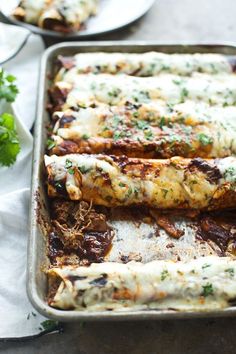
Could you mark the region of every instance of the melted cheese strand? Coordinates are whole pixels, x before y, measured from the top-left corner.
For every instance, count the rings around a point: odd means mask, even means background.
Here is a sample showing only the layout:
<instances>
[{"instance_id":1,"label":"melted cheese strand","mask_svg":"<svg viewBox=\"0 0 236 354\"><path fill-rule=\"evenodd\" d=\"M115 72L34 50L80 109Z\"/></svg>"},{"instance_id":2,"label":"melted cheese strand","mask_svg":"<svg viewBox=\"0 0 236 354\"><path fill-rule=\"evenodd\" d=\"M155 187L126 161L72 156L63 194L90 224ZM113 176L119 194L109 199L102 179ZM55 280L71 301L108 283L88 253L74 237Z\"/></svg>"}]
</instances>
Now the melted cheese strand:
<instances>
[{"instance_id":1,"label":"melted cheese strand","mask_svg":"<svg viewBox=\"0 0 236 354\"><path fill-rule=\"evenodd\" d=\"M61 309L70 309L95 311L116 310L160 309L191 310L204 311L221 309L230 306L230 301L236 298L236 261L228 258L209 256L187 262L155 261L144 264L132 262L127 264L109 263L92 264L88 267L66 267L49 269L48 276L52 285L56 282L60 283L55 293L51 293L49 304L54 307Z\"/></svg>"}]
</instances>

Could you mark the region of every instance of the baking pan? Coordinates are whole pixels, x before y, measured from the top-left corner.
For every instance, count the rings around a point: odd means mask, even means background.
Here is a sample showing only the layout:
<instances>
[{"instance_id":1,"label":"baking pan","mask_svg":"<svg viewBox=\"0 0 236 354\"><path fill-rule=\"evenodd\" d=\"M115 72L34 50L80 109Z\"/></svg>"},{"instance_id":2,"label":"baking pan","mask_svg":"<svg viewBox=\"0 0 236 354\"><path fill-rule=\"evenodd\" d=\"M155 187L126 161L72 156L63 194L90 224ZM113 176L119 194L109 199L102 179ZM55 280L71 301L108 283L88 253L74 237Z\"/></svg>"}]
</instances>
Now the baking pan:
<instances>
[{"instance_id":1,"label":"baking pan","mask_svg":"<svg viewBox=\"0 0 236 354\"><path fill-rule=\"evenodd\" d=\"M112 312L66 311L59 310L49 307L46 302L47 286L47 277L43 271L49 264L46 254L47 252L46 235L49 222L49 215L47 199L44 183L44 175L43 158L47 136L46 126L50 120L46 108L48 97L47 92L50 85L50 75L53 75L55 68L55 61L58 55L72 55L76 53L101 51L108 52L133 52L140 53L150 51L157 51L167 53L218 53L230 56L236 56L236 46L229 44L162 44L154 42L88 42L84 43L74 42L57 44L47 50L42 57L40 73L37 109L37 116L35 126L31 201L30 224L30 232L28 246L28 278L27 285L28 295L34 307L41 313L47 317L62 321L97 320L162 319L219 316L233 316L236 312L236 307L230 307L224 310L208 312L178 312L171 310L160 310ZM166 251L162 252L167 241L165 231L153 241L151 236L155 230L153 225L137 226L137 217L122 215L122 210L118 213L113 213L109 221L118 232L118 237L114 238L112 250L107 257L105 261L119 261L119 257L124 257L132 251L135 255L139 250L139 255L144 262L155 259L172 259L181 255L181 259L190 259L196 256L210 253L206 245L196 247L191 229L180 219L180 223L187 233L187 237L175 244L172 251L165 247ZM131 235L137 232L138 242L133 242Z\"/></svg>"}]
</instances>

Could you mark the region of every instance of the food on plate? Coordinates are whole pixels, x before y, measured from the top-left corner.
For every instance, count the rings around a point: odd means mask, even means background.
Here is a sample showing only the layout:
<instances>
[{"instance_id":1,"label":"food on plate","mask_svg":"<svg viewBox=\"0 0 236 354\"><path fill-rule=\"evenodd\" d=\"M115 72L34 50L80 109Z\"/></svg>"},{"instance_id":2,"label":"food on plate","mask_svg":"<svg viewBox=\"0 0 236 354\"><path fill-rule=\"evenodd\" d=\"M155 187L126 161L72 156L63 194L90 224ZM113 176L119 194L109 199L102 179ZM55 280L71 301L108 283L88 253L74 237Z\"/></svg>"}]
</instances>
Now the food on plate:
<instances>
[{"instance_id":1,"label":"food on plate","mask_svg":"<svg viewBox=\"0 0 236 354\"><path fill-rule=\"evenodd\" d=\"M67 33L80 30L89 17L93 15L96 15L98 7L98 0L36 0L38 1L30 0L21 0L19 6L14 10L13 14L15 18L24 22L39 26L39 27L50 30Z\"/></svg>"}]
</instances>

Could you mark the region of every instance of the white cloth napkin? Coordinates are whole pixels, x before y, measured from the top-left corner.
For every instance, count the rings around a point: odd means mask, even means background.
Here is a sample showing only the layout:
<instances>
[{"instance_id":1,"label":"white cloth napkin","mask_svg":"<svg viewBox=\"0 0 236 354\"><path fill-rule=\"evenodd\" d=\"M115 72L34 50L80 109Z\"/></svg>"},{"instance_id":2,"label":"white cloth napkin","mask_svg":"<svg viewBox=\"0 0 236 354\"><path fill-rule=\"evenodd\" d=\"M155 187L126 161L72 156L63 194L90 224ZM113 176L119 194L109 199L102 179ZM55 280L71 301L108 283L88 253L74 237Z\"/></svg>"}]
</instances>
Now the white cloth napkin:
<instances>
[{"instance_id":1,"label":"white cloth napkin","mask_svg":"<svg viewBox=\"0 0 236 354\"><path fill-rule=\"evenodd\" d=\"M31 171L32 145L32 137L29 130L32 126L35 116L35 106L37 91L37 83L40 57L44 49L41 38L31 35L26 45L16 57L3 65L4 69L17 77L17 85L20 91L16 103L12 106L9 104L1 105L0 109L13 114L16 118L17 129L19 136L21 147L21 151L15 164L11 168L0 167L0 279L0 316L1 320L0 329L0 339L7 339L14 338L29 337L53 330L57 330L57 324L50 321L37 313L28 300L26 292L26 273L28 225L29 203ZM5 25L1 26L1 32L4 27L6 38L8 32L8 40L11 41L11 34L15 31L9 31L9 26ZM0 51L7 47L1 46L1 39L0 38Z\"/></svg>"}]
</instances>

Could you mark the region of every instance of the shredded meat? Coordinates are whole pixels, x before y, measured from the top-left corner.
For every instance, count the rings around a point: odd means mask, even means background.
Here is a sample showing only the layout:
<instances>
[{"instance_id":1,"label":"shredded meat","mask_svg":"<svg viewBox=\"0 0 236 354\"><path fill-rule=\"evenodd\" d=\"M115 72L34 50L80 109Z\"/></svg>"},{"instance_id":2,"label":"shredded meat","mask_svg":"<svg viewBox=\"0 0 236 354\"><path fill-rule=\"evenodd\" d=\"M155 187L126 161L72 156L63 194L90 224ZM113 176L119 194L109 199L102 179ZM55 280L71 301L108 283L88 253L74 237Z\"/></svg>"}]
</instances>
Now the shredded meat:
<instances>
[{"instance_id":1,"label":"shredded meat","mask_svg":"<svg viewBox=\"0 0 236 354\"><path fill-rule=\"evenodd\" d=\"M194 158L189 165L189 169L194 172L195 167L196 168L206 174L208 180L212 183L217 183L218 181L222 176L220 171L216 166L212 166L211 164L204 160L200 158Z\"/></svg>"},{"instance_id":2,"label":"shredded meat","mask_svg":"<svg viewBox=\"0 0 236 354\"><path fill-rule=\"evenodd\" d=\"M51 113L55 111L60 111L61 109L61 108L65 102L68 94L68 90L66 89L59 89L57 86L50 88L48 92L49 94L50 102L48 105L48 109L50 112Z\"/></svg>"},{"instance_id":3,"label":"shredded meat","mask_svg":"<svg viewBox=\"0 0 236 354\"><path fill-rule=\"evenodd\" d=\"M110 226L107 224L106 215L96 212L92 205L82 201L79 203L57 200L52 203L52 227L53 229L49 238L49 255L51 258L56 257L61 255L60 250L63 250L64 254L76 253L81 260L95 261L99 262L103 260L103 258L110 249L114 233Z\"/></svg>"},{"instance_id":4,"label":"shredded meat","mask_svg":"<svg viewBox=\"0 0 236 354\"><path fill-rule=\"evenodd\" d=\"M63 67L68 70L75 66L75 61L74 57L70 56L66 57L61 55L59 55L57 59L58 63L60 67Z\"/></svg>"},{"instance_id":5,"label":"shredded meat","mask_svg":"<svg viewBox=\"0 0 236 354\"><path fill-rule=\"evenodd\" d=\"M153 210L151 210L150 213L154 218L159 226L165 230L170 236L176 239L178 239L182 236L184 235L184 231L177 228L175 224L171 221L170 216L161 214Z\"/></svg>"},{"instance_id":6,"label":"shredded meat","mask_svg":"<svg viewBox=\"0 0 236 354\"><path fill-rule=\"evenodd\" d=\"M236 236L236 235L233 231L232 227L227 227L228 225L223 226L211 217L209 216L204 216L200 219L199 224L200 225L199 232L200 237L205 240L210 240L214 242L219 247L223 254L226 251L230 241L235 240Z\"/></svg>"}]
</instances>

